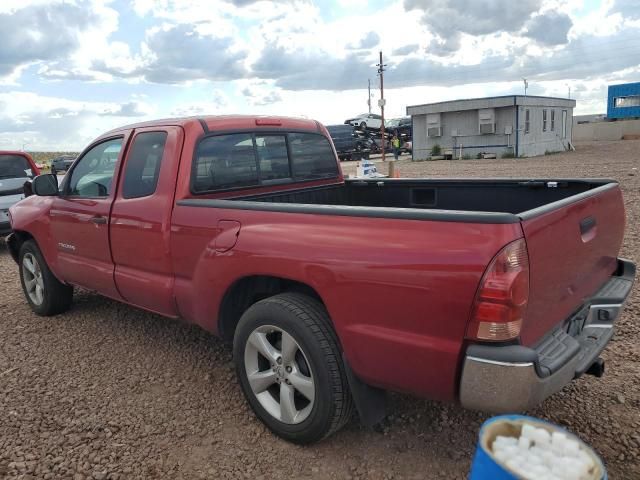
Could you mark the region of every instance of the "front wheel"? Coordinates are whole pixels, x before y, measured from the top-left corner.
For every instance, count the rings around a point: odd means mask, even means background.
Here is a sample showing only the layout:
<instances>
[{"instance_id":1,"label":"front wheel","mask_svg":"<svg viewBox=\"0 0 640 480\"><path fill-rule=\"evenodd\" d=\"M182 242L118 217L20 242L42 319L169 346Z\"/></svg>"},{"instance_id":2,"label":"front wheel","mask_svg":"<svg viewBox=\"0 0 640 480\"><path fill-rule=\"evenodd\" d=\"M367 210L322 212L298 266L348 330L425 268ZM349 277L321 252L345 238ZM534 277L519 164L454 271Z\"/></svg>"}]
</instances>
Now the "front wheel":
<instances>
[{"instance_id":1,"label":"front wheel","mask_svg":"<svg viewBox=\"0 0 640 480\"><path fill-rule=\"evenodd\" d=\"M360 129L364 131L367 129L367 124L365 122L361 122L360 125Z\"/></svg>"},{"instance_id":2,"label":"front wheel","mask_svg":"<svg viewBox=\"0 0 640 480\"><path fill-rule=\"evenodd\" d=\"M25 296L32 310L37 314L43 316L51 316L68 310L71 304L73 295L73 287L61 283L53 274L47 265L35 241L29 239L21 246L19 255L20 279Z\"/></svg>"},{"instance_id":3,"label":"front wheel","mask_svg":"<svg viewBox=\"0 0 640 480\"><path fill-rule=\"evenodd\" d=\"M319 301L305 295L294 293L284 293L259 301L248 309L241 318L234 337L234 359L238 378L243 391L251 407L261 421L278 436L295 443L306 444L318 441L339 430L351 418L353 406L338 341L325 308Z\"/></svg>"}]
</instances>

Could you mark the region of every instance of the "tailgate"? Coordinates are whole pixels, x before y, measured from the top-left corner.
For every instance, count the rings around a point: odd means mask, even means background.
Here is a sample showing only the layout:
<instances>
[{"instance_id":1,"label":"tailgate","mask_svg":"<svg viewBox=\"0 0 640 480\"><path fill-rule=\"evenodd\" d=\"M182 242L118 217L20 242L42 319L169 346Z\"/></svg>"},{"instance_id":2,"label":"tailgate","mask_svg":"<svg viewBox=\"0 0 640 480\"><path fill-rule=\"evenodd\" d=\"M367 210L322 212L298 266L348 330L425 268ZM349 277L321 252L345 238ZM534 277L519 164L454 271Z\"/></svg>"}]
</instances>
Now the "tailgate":
<instances>
[{"instance_id":1,"label":"tailgate","mask_svg":"<svg viewBox=\"0 0 640 480\"><path fill-rule=\"evenodd\" d=\"M524 345L532 345L555 326L567 318L612 275L617 266L617 258L623 239L625 221L624 204L618 183L610 183L578 195L523 213L521 218L529 255L530 269L530 290L529 301L521 333L521 340Z\"/></svg>"}]
</instances>

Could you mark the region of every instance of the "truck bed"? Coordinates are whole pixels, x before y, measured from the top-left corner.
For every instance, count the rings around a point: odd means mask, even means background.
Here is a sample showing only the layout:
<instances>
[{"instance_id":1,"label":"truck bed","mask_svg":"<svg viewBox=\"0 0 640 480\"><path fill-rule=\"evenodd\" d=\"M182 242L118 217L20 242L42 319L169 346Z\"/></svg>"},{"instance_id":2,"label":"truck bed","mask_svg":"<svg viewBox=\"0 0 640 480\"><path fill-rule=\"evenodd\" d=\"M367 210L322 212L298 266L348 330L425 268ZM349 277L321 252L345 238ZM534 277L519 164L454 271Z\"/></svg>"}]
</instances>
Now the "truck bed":
<instances>
[{"instance_id":1,"label":"truck bed","mask_svg":"<svg viewBox=\"0 0 640 480\"><path fill-rule=\"evenodd\" d=\"M342 184L256 195L229 197L224 200L187 200L182 202L195 206L210 206L277 211L412 219L441 220L492 223L514 223L596 194L616 186L617 181L602 179L569 180L492 179L465 180L445 179L368 179L364 180L347 180ZM327 205L334 208L321 208Z\"/></svg>"}]
</instances>

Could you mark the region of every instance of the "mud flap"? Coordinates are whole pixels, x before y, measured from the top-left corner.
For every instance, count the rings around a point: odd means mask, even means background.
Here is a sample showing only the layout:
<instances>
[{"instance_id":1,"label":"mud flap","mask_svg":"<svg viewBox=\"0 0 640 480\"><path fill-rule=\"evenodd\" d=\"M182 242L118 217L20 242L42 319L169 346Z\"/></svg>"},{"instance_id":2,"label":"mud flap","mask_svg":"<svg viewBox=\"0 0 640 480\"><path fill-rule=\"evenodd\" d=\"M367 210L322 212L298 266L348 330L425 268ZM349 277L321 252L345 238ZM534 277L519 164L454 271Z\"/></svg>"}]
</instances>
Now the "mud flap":
<instances>
[{"instance_id":1,"label":"mud flap","mask_svg":"<svg viewBox=\"0 0 640 480\"><path fill-rule=\"evenodd\" d=\"M352 370L343 352L342 357L351 392L361 423L368 428L372 428L380 424L386 418L387 404L387 400L386 391L366 384L359 379Z\"/></svg>"}]
</instances>

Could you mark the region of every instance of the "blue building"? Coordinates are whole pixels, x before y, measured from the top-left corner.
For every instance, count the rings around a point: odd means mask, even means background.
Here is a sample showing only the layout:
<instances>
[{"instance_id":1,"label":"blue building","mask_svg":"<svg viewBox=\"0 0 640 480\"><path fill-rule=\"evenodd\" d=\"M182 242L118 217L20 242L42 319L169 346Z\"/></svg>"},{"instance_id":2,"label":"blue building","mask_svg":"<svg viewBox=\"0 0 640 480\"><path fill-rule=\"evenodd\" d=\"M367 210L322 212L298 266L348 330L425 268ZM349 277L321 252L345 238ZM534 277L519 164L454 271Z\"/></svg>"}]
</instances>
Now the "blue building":
<instances>
[{"instance_id":1,"label":"blue building","mask_svg":"<svg viewBox=\"0 0 640 480\"><path fill-rule=\"evenodd\" d=\"M640 82L631 83L608 86L608 94L607 119L624 119L640 117Z\"/></svg>"}]
</instances>

